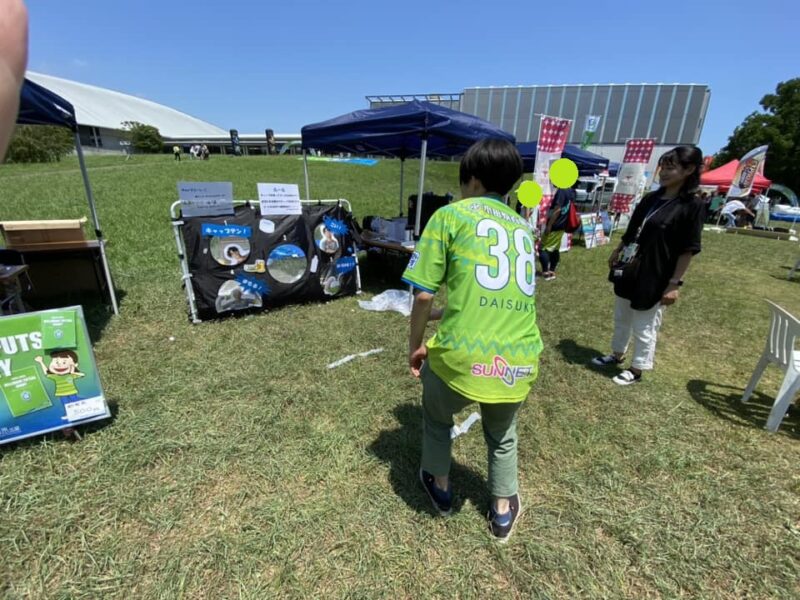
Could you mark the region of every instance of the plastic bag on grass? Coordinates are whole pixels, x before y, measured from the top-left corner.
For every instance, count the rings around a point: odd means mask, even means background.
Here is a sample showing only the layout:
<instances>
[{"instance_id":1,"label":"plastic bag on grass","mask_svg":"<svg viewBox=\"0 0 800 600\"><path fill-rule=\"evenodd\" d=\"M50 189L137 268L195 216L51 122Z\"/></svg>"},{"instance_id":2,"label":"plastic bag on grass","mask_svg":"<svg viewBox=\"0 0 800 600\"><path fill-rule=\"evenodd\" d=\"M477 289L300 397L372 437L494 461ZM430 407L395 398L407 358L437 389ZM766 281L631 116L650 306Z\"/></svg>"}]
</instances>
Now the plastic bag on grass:
<instances>
[{"instance_id":1,"label":"plastic bag on grass","mask_svg":"<svg viewBox=\"0 0 800 600\"><path fill-rule=\"evenodd\" d=\"M372 311L396 311L408 317L411 312L410 295L409 291L391 289L383 292L375 296L370 300L366 301L359 301L358 303L361 308Z\"/></svg>"}]
</instances>

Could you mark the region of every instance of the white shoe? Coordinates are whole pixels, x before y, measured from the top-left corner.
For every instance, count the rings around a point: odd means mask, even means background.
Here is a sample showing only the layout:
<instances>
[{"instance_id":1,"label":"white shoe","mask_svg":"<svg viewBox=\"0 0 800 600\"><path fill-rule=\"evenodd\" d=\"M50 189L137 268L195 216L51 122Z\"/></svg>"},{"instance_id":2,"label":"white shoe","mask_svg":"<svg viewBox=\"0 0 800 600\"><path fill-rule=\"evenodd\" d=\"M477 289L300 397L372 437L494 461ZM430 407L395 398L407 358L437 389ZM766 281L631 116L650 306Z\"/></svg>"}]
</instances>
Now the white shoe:
<instances>
[{"instance_id":1,"label":"white shoe","mask_svg":"<svg viewBox=\"0 0 800 600\"><path fill-rule=\"evenodd\" d=\"M613 382L619 385L624 386L630 385L641 381L641 373L637 376L630 370L624 370L612 379Z\"/></svg>"}]
</instances>

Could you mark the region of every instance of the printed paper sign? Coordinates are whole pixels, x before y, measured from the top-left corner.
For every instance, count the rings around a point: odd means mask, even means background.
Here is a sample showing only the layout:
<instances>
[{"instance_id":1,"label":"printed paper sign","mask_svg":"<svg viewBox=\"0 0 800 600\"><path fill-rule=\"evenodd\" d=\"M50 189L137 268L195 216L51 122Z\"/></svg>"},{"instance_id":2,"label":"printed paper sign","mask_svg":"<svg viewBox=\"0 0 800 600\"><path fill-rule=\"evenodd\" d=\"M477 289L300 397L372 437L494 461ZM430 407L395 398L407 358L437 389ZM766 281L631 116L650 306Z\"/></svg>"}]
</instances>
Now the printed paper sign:
<instances>
[{"instance_id":1,"label":"printed paper sign","mask_svg":"<svg viewBox=\"0 0 800 600\"><path fill-rule=\"evenodd\" d=\"M75 311L55 311L42 317L41 323L42 327L42 341L44 349L70 348L74 348L76 345Z\"/></svg>"},{"instance_id":2,"label":"printed paper sign","mask_svg":"<svg viewBox=\"0 0 800 600\"><path fill-rule=\"evenodd\" d=\"M580 214L581 223L581 227L584 244L587 249L607 244L610 240L605 236L602 219L599 215L592 213Z\"/></svg>"},{"instance_id":3,"label":"printed paper sign","mask_svg":"<svg viewBox=\"0 0 800 600\"><path fill-rule=\"evenodd\" d=\"M274 215L302 215L302 210L299 193L298 184L258 183L258 192L260 203L261 216Z\"/></svg>"},{"instance_id":4,"label":"printed paper sign","mask_svg":"<svg viewBox=\"0 0 800 600\"><path fill-rule=\"evenodd\" d=\"M109 417L110 413L101 386L81 306L56 310L35 312L0 317L0 444L72 426L76 424Z\"/></svg>"},{"instance_id":5,"label":"printed paper sign","mask_svg":"<svg viewBox=\"0 0 800 600\"><path fill-rule=\"evenodd\" d=\"M66 412L66 417L68 421L73 422L82 420L99 415L103 415L106 409L104 399L96 397L94 398L65 403L64 408Z\"/></svg>"},{"instance_id":6,"label":"printed paper sign","mask_svg":"<svg viewBox=\"0 0 800 600\"><path fill-rule=\"evenodd\" d=\"M231 182L178 182L177 186L179 198L181 203L181 214L185 217L234 215L233 200L233 187Z\"/></svg>"},{"instance_id":7,"label":"printed paper sign","mask_svg":"<svg viewBox=\"0 0 800 600\"><path fill-rule=\"evenodd\" d=\"M36 367L26 367L17 370L9 377L3 378L1 388L11 414L17 418L21 417L29 413L52 406L50 399L37 375Z\"/></svg>"}]
</instances>

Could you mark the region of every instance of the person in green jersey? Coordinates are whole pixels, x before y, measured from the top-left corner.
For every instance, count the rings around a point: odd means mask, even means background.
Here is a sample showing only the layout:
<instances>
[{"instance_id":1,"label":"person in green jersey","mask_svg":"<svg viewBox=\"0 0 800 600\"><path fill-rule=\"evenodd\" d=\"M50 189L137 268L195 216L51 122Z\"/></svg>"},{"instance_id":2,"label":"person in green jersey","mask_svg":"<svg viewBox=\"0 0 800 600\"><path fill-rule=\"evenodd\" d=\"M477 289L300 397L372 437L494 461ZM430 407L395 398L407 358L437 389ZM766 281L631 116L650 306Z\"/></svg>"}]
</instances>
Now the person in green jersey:
<instances>
[{"instance_id":1,"label":"person in green jersey","mask_svg":"<svg viewBox=\"0 0 800 600\"><path fill-rule=\"evenodd\" d=\"M538 373L538 359L543 347L536 321L535 298L535 248L530 225L502 200L522 174L522 159L513 144L504 140L486 139L471 146L460 163L460 181L462 200L441 208L432 215L410 259L402 279L416 289L409 338L409 363L413 376L422 378L423 437L420 479L435 508L442 516L451 513L453 492L448 476L451 462L451 430L454 415L473 402L480 403L484 436L488 447L488 479L493 500L487 516L491 533L502 541L507 540L521 511L517 474L517 414ZM435 294L443 284L447 289L447 300L437 332L425 345L423 338Z\"/></svg>"}]
</instances>

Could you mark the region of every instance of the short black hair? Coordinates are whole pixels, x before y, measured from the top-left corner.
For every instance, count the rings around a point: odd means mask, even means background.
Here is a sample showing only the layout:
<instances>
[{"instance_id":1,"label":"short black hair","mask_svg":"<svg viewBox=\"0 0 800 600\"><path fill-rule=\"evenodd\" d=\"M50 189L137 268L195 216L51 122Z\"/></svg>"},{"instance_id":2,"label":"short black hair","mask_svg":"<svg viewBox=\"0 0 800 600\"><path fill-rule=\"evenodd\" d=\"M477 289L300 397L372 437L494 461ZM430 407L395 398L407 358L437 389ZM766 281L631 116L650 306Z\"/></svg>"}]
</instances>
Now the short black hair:
<instances>
[{"instance_id":1,"label":"short black hair","mask_svg":"<svg viewBox=\"0 0 800 600\"><path fill-rule=\"evenodd\" d=\"M516 147L509 141L502 139L483 139L472 145L461 159L459 175L460 183L467 184L473 176L480 182L487 191L504 196L509 192L516 181L523 175L523 161Z\"/></svg>"}]
</instances>

